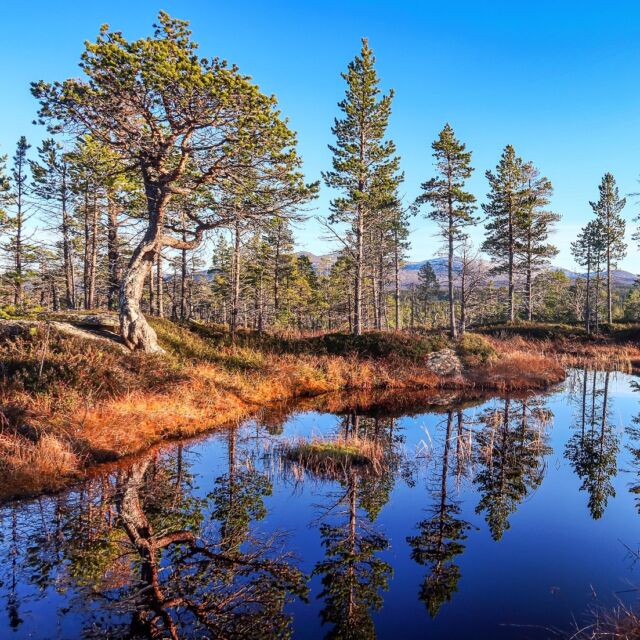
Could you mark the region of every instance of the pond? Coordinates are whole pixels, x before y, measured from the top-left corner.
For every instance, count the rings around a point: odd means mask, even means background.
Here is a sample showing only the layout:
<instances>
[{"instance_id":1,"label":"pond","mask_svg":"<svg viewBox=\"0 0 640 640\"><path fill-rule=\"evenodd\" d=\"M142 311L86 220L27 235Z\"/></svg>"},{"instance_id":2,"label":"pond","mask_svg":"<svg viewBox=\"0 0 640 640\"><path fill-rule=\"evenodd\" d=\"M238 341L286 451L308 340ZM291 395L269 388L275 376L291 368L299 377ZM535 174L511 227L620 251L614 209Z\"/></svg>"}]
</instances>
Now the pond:
<instances>
[{"instance_id":1,"label":"pond","mask_svg":"<svg viewBox=\"0 0 640 640\"><path fill-rule=\"evenodd\" d=\"M1 511L0 638L265 638L291 635L295 638L437 638L450 639L555 638L589 622L595 609L636 604L638 579L640 466L639 392L635 378L621 373L573 370L562 387L548 394L484 399L471 402L415 406L400 401L362 410L344 400L269 412L238 427L198 441L172 445L110 469L63 494L4 506ZM282 443L311 438L372 438L382 445L382 462L375 470L361 465L343 465L325 474L289 460Z\"/></svg>"}]
</instances>

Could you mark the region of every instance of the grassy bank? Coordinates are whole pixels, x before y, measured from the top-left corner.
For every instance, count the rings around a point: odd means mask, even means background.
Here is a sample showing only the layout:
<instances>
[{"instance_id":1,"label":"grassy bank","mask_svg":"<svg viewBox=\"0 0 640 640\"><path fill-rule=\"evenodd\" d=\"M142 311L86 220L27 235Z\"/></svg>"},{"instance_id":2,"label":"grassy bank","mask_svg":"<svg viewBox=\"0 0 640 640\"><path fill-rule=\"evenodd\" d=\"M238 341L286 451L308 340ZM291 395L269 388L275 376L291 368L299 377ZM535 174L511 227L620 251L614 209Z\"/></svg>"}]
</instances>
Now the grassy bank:
<instances>
[{"instance_id":1,"label":"grassy bank","mask_svg":"<svg viewBox=\"0 0 640 640\"><path fill-rule=\"evenodd\" d=\"M454 345L441 336L418 337L389 333L370 333L358 338L341 334L287 339L242 332L234 346L224 330L196 325L182 326L157 319L154 323L166 356L125 353L116 343L65 334L45 323L28 324L0 335L1 374L0 379L0 498L57 490L98 462L112 461L143 450L164 439L186 437L242 420L265 406L332 393L369 395L452 394L459 398L487 392L508 392L546 388L564 378L564 369L553 353L518 337L508 339L470 335ZM428 367L430 355L445 348L452 348L462 364L462 371L439 375Z\"/></svg>"}]
</instances>

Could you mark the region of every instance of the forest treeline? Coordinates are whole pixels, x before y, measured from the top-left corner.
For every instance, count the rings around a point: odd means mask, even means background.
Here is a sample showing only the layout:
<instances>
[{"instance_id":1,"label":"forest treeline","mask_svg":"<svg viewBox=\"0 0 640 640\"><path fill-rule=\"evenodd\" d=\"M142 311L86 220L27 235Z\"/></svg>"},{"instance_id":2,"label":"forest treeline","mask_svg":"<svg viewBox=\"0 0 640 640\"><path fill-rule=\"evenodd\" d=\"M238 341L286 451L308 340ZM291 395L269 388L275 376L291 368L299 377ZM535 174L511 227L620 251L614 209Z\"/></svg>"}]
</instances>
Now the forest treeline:
<instances>
[{"instance_id":1,"label":"forest treeline","mask_svg":"<svg viewBox=\"0 0 640 640\"><path fill-rule=\"evenodd\" d=\"M342 76L347 88L331 131L333 163L321 177L333 196L328 214L319 220L325 235L335 241L335 251L320 269L295 248L294 228L309 219L321 182L306 183L295 138L274 97L263 94L250 78L220 58L201 58L187 23L161 12L151 37L131 41L104 25L95 41L87 43L80 64L83 77L59 82L34 82L31 89L40 106L36 117L49 133L35 149L21 136L12 156L0 160L0 226L3 269L0 285L0 314L12 316L44 310L109 309L119 312L122 337L131 349L158 350L156 336L143 314L225 323L234 335L239 328L285 331L349 331L357 335L368 329L446 328L454 338L470 326L490 322L524 320L583 322L588 332L621 318L640 320L640 288L618 288L611 276L627 250L623 199L610 172L603 176L591 215L570 249L585 273L575 280L549 266L558 251L551 239L561 215L549 209L553 186L534 164L507 144L494 169L486 171L488 191L481 207L466 185L474 170L472 154L447 123L432 145L432 160L425 152L425 178L415 202L403 198L401 159L387 131L395 94L381 92L373 53L366 39ZM431 250L446 257L446 276L440 279L428 261L420 267L417 284L402 286L401 273L409 248L412 217L424 216L438 224L440 239ZM484 241L475 247L469 237L472 226L484 224Z\"/></svg>"}]
</instances>

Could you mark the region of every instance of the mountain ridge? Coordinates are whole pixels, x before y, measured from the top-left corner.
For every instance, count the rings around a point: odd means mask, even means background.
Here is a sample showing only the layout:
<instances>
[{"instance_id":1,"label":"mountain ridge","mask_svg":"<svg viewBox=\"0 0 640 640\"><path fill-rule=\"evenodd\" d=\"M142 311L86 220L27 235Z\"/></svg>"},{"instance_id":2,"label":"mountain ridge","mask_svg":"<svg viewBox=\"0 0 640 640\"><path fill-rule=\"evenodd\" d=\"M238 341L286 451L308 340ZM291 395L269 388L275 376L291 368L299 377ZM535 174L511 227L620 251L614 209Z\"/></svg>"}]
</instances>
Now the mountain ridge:
<instances>
[{"instance_id":1,"label":"mountain ridge","mask_svg":"<svg viewBox=\"0 0 640 640\"><path fill-rule=\"evenodd\" d=\"M418 282L418 271L426 262L430 263L440 284L446 283L447 271L447 258L437 257L419 261L406 261L401 268L400 277L401 287L406 288ZM339 253L332 253L319 255L306 251L300 251L297 255L303 255L308 258L316 271L322 275L326 275L330 270ZM614 286L623 287L631 287L638 279L637 275L625 270L617 269L612 271L612 278ZM548 271L559 271L563 273L573 281L579 278L584 278L585 274L559 266L551 265ZM505 276L498 276L493 278L495 284L502 284ZM491 262L480 260L483 265L489 267ZM461 264L457 260L457 265Z\"/></svg>"}]
</instances>

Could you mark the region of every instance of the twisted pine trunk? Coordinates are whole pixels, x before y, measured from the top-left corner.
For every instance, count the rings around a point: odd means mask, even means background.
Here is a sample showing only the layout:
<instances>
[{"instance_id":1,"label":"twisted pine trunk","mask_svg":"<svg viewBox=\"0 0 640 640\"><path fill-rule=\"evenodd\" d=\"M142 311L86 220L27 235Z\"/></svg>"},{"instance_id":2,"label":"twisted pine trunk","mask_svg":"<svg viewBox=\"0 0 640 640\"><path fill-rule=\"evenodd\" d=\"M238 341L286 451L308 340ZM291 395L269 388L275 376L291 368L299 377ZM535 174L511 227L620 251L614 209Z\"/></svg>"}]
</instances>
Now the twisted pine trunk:
<instances>
[{"instance_id":1,"label":"twisted pine trunk","mask_svg":"<svg viewBox=\"0 0 640 640\"><path fill-rule=\"evenodd\" d=\"M155 353L163 351L158 344L156 333L146 320L142 313L140 304L146 279L149 275L157 252L161 246L158 218L154 216L143 238L134 251L121 281L119 295L120 332L125 345L132 350L140 350L150 353Z\"/></svg>"}]
</instances>

